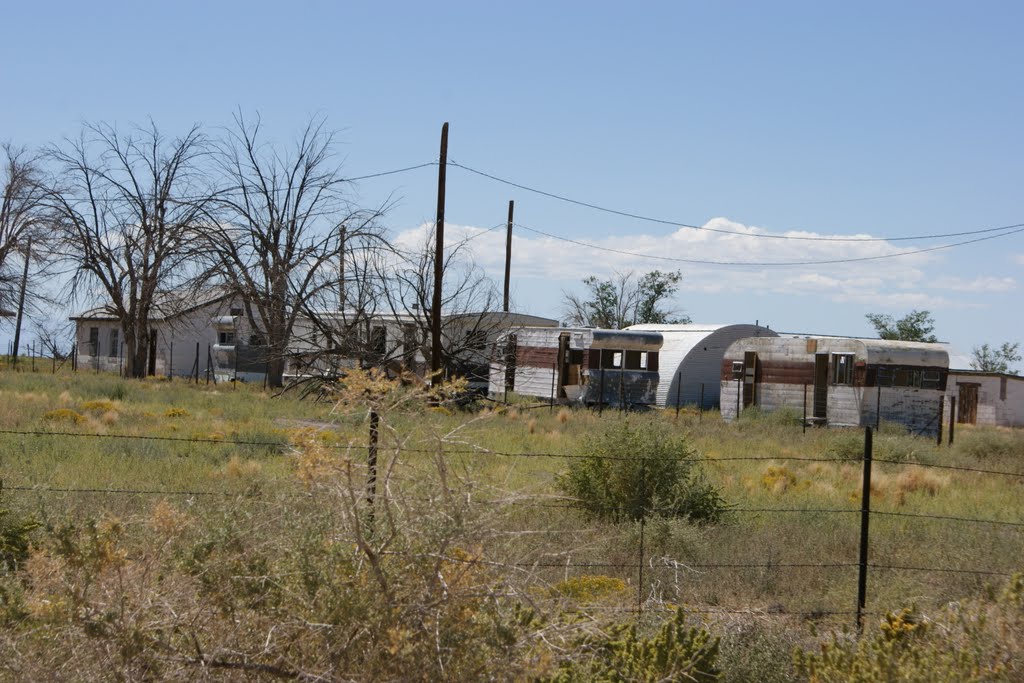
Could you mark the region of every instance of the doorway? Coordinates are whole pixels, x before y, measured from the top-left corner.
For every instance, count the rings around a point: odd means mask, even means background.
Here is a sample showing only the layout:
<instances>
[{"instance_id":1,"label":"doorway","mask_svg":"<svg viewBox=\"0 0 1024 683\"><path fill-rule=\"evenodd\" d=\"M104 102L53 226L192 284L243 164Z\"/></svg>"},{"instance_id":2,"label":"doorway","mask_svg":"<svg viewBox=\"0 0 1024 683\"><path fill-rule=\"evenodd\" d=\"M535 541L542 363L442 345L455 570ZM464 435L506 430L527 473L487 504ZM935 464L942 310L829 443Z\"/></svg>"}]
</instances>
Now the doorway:
<instances>
[{"instance_id":1,"label":"doorway","mask_svg":"<svg viewBox=\"0 0 1024 683\"><path fill-rule=\"evenodd\" d=\"M977 418L978 398L980 383L958 383L959 394L958 397L958 411L957 422L963 424L976 424Z\"/></svg>"},{"instance_id":2,"label":"doorway","mask_svg":"<svg viewBox=\"0 0 1024 683\"><path fill-rule=\"evenodd\" d=\"M752 351L746 351L744 355L743 399L743 407L746 408L757 404L756 391L756 384L759 377L759 371L757 353Z\"/></svg>"},{"instance_id":3,"label":"doorway","mask_svg":"<svg viewBox=\"0 0 1024 683\"><path fill-rule=\"evenodd\" d=\"M827 418L828 374L829 353L816 353L815 358L813 402L813 418L820 424L825 423Z\"/></svg>"},{"instance_id":4,"label":"doorway","mask_svg":"<svg viewBox=\"0 0 1024 683\"><path fill-rule=\"evenodd\" d=\"M148 375L153 377L156 373L157 349L157 331L154 329L150 331L148 357Z\"/></svg>"}]
</instances>

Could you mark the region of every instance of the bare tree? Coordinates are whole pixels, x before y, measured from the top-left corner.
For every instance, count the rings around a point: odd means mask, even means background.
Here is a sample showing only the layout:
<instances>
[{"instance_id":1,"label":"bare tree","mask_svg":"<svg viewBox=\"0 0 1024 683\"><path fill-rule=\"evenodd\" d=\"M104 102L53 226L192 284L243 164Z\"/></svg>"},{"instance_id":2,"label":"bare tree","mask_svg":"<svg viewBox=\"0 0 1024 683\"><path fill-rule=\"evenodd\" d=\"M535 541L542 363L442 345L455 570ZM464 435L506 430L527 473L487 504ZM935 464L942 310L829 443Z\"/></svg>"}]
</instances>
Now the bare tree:
<instances>
[{"instance_id":1,"label":"bare tree","mask_svg":"<svg viewBox=\"0 0 1024 683\"><path fill-rule=\"evenodd\" d=\"M334 156L335 139L322 118L310 119L291 150L285 153L262 142L259 118L252 124L237 114L234 125L216 153L221 176L216 208L204 242L208 265L205 281L220 283L242 300L249 323L263 341L268 354L269 386L280 388L290 340L297 321L326 291L337 291L340 262L346 242L375 236L375 222L384 209L365 211L354 208L343 192L347 183ZM346 239L338 239L342 228L346 231Z\"/></svg>"},{"instance_id":2,"label":"bare tree","mask_svg":"<svg viewBox=\"0 0 1024 683\"><path fill-rule=\"evenodd\" d=\"M47 241L45 193L41 180L38 157L6 142L3 146L3 168L0 177L3 193L0 209L0 309L16 309L26 256L36 263L41 263ZM36 286L28 289L29 305L38 300L41 292ZM29 253L28 244L33 241L33 249Z\"/></svg>"},{"instance_id":3,"label":"bare tree","mask_svg":"<svg viewBox=\"0 0 1024 683\"><path fill-rule=\"evenodd\" d=\"M474 378L489 361L489 347L499 333L509 329L508 315L501 312L502 298L497 286L473 260L466 240L447 248L443 265L442 316L441 324L442 364L450 373ZM387 312L406 326L405 336L424 359L430 358L435 233L432 228L427 230L423 242L408 251L395 251L394 262L388 263L379 276L387 283L384 290ZM403 354L411 356L410 349L403 347Z\"/></svg>"},{"instance_id":4,"label":"bare tree","mask_svg":"<svg viewBox=\"0 0 1024 683\"><path fill-rule=\"evenodd\" d=\"M208 150L205 137L196 126L179 138L166 138L153 123L125 134L106 124L87 125L79 137L47 152L58 168L47 197L56 217L59 257L72 266L71 290L74 297L102 298L106 310L120 321L125 346L126 376L142 377L146 374L151 335L150 320L158 313L159 297L168 290L187 281L193 235L203 229L209 194L198 165Z\"/></svg>"}]
</instances>

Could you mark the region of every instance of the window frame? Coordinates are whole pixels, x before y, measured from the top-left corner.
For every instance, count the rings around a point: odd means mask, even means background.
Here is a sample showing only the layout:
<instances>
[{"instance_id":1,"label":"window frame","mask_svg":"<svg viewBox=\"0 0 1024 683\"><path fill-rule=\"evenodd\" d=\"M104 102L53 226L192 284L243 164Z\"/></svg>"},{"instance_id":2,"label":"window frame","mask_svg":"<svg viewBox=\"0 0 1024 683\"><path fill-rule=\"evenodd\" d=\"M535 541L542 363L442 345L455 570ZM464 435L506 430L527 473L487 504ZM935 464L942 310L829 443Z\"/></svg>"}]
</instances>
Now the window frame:
<instances>
[{"instance_id":1,"label":"window frame","mask_svg":"<svg viewBox=\"0 0 1024 683\"><path fill-rule=\"evenodd\" d=\"M834 353L831 354L830 362L831 368L830 367L831 384L835 386L853 386L854 382L855 353Z\"/></svg>"}]
</instances>

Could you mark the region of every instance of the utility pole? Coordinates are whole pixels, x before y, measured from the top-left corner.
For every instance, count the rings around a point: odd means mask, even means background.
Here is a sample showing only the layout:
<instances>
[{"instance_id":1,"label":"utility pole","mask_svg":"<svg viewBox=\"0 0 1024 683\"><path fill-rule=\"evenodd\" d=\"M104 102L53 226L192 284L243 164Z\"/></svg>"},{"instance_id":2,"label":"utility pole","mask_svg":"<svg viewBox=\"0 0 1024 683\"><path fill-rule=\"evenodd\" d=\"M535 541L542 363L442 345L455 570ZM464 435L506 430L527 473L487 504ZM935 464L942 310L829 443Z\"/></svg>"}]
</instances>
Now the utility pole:
<instances>
[{"instance_id":1,"label":"utility pole","mask_svg":"<svg viewBox=\"0 0 1024 683\"><path fill-rule=\"evenodd\" d=\"M15 333L12 350L12 365L16 369L23 315L24 305L32 242L31 235L28 239L25 252L25 261L23 275L20 290Z\"/></svg>"},{"instance_id":2,"label":"utility pole","mask_svg":"<svg viewBox=\"0 0 1024 683\"><path fill-rule=\"evenodd\" d=\"M449 123L445 122L442 127L440 149L438 180L437 211L435 230L436 241L434 263L434 278L431 317L431 383L441 384L442 380L441 363L441 312L444 253L444 216L446 171Z\"/></svg>"},{"instance_id":3,"label":"utility pole","mask_svg":"<svg viewBox=\"0 0 1024 683\"><path fill-rule=\"evenodd\" d=\"M514 200L510 200L508 206L505 267L504 276L504 285L503 312L509 312L510 271L512 250L512 236L514 208Z\"/></svg>"}]
</instances>

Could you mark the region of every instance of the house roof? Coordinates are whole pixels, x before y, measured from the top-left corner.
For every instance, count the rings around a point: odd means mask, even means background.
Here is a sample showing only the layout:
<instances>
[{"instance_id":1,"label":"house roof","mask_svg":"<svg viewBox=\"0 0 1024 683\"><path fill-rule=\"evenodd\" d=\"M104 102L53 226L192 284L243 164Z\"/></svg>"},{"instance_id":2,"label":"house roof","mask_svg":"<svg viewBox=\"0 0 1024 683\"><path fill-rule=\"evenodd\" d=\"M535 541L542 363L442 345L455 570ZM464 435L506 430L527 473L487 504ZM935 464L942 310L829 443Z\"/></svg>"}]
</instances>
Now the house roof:
<instances>
[{"instance_id":1,"label":"house roof","mask_svg":"<svg viewBox=\"0 0 1024 683\"><path fill-rule=\"evenodd\" d=\"M196 292L189 290L174 290L158 293L154 305L155 312L150 319L154 322L165 320L190 312L207 305L221 301L231 296L230 292L218 287ZM118 317L112 312L109 305L104 305L91 308L69 317L71 321L90 320L117 321Z\"/></svg>"}]
</instances>

